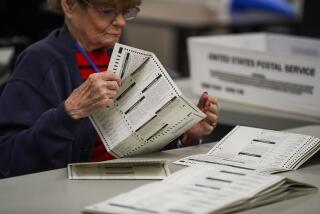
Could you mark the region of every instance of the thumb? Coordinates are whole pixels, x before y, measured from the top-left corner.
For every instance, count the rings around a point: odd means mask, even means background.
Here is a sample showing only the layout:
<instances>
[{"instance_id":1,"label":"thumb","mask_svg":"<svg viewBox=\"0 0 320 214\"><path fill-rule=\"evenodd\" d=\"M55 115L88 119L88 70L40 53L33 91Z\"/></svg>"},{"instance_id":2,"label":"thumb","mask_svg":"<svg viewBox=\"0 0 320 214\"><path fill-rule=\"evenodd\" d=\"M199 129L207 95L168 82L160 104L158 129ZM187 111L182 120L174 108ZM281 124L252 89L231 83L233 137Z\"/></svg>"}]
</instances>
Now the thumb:
<instances>
[{"instance_id":1,"label":"thumb","mask_svg":"<svg viewBox=\"0 0 320 214\"><path fill-rule=\"evenodd\" d=\"M201 96L199 100L198 105L197 104L198 108L200 108L202 110L205 108L207 100L208 100L208 92L204 92Z\"/></svg>"}]
</instances>

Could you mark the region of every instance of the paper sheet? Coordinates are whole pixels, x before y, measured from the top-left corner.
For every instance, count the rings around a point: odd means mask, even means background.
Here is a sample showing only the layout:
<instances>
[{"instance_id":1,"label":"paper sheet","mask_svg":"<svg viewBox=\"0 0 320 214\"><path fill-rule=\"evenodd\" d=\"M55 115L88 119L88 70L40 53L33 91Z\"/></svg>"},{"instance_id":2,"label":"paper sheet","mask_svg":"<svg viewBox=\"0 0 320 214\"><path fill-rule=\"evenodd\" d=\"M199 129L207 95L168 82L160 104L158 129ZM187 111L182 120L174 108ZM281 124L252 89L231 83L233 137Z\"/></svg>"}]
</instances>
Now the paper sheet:
<instances>
[{"instance_id":1,"label":"paper sheet","mask_svg":"<svg viewBox=\"0 0 320 214\"><path fill-rule=\"evenodd\" d=\"M224 211L237 211L272 202L283 200L290 196L295 188L293 181L288 181L283 177L272 175L265 175L259 174L246 170L229 167L218 167L199 166L195 167L190 167L173 174L161 182L157 182L148 184L100 203L85 207L85 212L96 213L124 213L128 214L135 213L159 213L172 214L176 213L191 214L214 213L224 213ZM316 190L316 188L311 186L299 183L301 189L296 189L296 193L305 189L304 194L308 192Z\"/></svg>"},{"instance_id":2,"label":"paper sheet","mask_svg":"<svg viewBox=\"0 0 320 214\"><path fill-rule=\"evenodd\" d=\"M102 109L91 115L90 118L101 138L107 150L117 157L124 157L153 152L159 150L204 118L205 114L200 111L196 106L188 101L181 93L155 55L152 53L119 44L116 44L110 63L109 70L119 75L123 80L123 84L116 98L113 107Z\"/></svg>"},{"instance_id":3,"label":"paper sheet","mask_svg":"<svg viewBox=\"0 0 320 214\"><path fill-rule=\"evenodd\" d=\"M320 149L320 139L312 136L263 129L241 126L237 126L218 143L206 154L200 154L184 158L175 162L175 163L183 165L210 164L217 164L257 170L266 174L296 169L316 152Z\"/></svg>"},{"instance_id":4,"label":"paper sheet","mask_svg":"<svg viewBox=\"0 0 320 214\"><path fill-rule=\"evenodd\" d=\"M74 180L80 179L82 180L121 179L134 179L132 180L141 179L152 179L156 180L163 179L170 175L169 169L167 164L165 160L151 160L138 159L134 160L121 160L101 162L91 163L77 163L68 165L68 178Z\"/></svg>"}]
</instances>

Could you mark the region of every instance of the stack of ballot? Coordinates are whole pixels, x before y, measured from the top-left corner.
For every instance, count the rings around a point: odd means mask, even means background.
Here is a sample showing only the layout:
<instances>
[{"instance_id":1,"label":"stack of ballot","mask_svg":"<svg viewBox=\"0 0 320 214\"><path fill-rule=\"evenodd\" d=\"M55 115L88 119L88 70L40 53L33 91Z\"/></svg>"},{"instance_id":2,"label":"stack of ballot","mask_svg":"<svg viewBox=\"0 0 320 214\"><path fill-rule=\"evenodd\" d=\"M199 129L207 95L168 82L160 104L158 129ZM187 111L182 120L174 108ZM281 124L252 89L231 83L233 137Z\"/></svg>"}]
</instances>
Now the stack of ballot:
<instances>
[{"instance_id":1,"label":"stack of ballot","mask_svg":"<svg viewBox=\"0 0 320 214\"><path fill-rule=\"evenodd\" d=\"M186 157L175 162L177 164L190 166L193 165L203 164L208 165L221 165L232 166L257 171L261 173L268 174L296 169L304 163L311 157L320 150L320 139L313 136L277 131L241 126L237 126L222 139L206 154L200 154Z\"/></svg>"},{"instance_id":2,"label":"stack of ballot","mask_svg":"<svg viewBox=\"0 0 320 214\"><path fill-rule=\"evenodd\" d=\"M85 212L92 213L121 213L125 214L142 213L161 213L165 214L184 213L193 214L216 213L230 213L288 199L316 191L316 187L274 175L263 175L247 170L232 167L220 166L213 167L204 166L190 167L173 174L163 181L149 184L143 186L105 201L85 207Z\"/></svg>"}]
</instances>

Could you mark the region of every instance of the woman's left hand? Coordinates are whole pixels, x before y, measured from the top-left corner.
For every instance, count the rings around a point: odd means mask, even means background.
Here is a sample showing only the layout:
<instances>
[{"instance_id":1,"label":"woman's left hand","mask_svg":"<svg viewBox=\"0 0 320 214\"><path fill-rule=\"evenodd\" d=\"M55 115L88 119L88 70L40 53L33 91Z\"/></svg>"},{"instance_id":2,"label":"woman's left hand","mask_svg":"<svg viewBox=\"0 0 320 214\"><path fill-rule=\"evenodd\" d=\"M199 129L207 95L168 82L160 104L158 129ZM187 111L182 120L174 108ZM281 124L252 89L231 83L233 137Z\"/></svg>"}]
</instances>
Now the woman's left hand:
<instances>
[{"instance_id":1,"label":"woman's left hand","mask_svg":"<svg viewBox=\"0 0 320 214\"><path fill-rule=\"evenodd\" d=\"M205 135L209 135L214 130L217 125L219 116L219 109L217 97L209 96L207 92L204 92L200 98L197 106L206 114L206 118L201 121L195 125L185 133L182 139L182 142L184 146L194 145L195 143L199 141L199 138Z\"/></svg>"}]
</instances>

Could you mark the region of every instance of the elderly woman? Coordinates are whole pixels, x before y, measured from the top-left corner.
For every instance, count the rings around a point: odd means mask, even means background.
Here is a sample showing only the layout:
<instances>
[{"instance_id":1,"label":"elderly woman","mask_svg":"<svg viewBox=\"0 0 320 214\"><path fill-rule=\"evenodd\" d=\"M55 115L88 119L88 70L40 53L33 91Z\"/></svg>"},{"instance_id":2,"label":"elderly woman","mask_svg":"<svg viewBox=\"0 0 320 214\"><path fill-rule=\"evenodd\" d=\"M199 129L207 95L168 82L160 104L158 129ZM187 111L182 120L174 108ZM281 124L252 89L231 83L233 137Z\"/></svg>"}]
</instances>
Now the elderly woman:
<instances>
[{"instance_id":1,"label":"elderly woman","mask_svg":"<svg viewBox=\"0 0 320 214\"><path fill-rule=\"evenodd\" d=\"M7 177L65 167L69 162L98 161L113 159L111 155L107 153L88 117L92 113L98 109L111 106L121 83L119 77L107 70L112 48L119 40L127 21L135 18L139 10L140 0L49 0L49 5L55 10L63 13L65 18L65 25L60 29L55 30L48 36L25 50L18 59L13 74L0 98L0 177ZM198 106L207 114L207 118L195 125L182 136L181 142L177 140L170 143L169 147L187 146L196 144L201 136L210 134L215 127L218 119L218 107L216 99L205 93L200 98ZM100 69L99 73L94 72L94 69Z\"/></svg>"}]
</instances>

